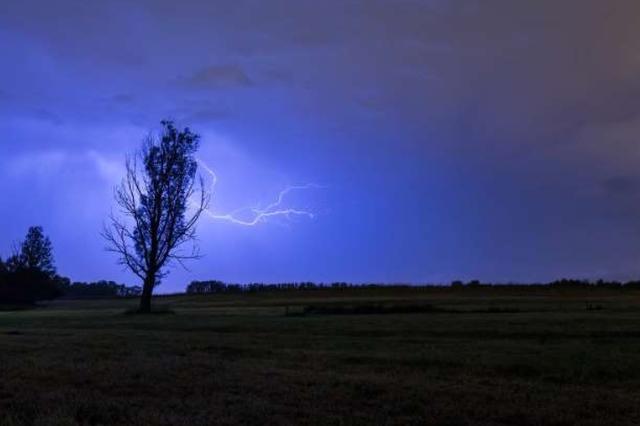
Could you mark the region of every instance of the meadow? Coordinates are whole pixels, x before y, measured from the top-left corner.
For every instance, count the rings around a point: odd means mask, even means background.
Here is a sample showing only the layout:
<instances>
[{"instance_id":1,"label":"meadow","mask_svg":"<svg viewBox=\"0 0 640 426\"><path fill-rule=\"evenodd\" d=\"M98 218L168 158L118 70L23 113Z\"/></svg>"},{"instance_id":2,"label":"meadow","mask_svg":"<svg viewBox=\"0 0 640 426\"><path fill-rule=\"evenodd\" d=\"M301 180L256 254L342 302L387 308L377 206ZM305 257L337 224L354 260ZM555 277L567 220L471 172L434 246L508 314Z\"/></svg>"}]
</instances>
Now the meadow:
<instances>
[{"instance_id":1,"label":"meadow","mask_svg":"<svg viewBox=\"0 0 640 426\"><path fill-rule=\"evenodd\" d=\"M620 289L448 289L396 289L295 291L252 294L156 297L154 303L162 313L141 316L124 312L136 306L137 299L59 300L34 309L0 312L0 425L143 425L278 424L347 425L351 424L482 425L640 425L640 291Z\"/></svg>"}]
</instances>

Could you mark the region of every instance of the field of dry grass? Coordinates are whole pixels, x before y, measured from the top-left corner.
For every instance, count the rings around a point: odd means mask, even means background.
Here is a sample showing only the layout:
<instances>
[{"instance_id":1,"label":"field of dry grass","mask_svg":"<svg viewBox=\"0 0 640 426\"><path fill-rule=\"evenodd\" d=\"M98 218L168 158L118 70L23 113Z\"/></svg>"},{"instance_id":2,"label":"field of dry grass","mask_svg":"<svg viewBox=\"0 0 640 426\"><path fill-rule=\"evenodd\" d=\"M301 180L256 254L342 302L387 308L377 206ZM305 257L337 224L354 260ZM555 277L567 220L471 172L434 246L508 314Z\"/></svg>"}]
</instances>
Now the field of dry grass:
<instances>
[{"instance_id":1,"label":"field of dry grass","mask_svg":"<svg viewBox=\"0 0 640 426\"><path fill-rule=\"evenodd\" d=\"M155 303L170 308L174 313L144 316L123 314L136 300L57 301L35 310L0 312L0 425L126 425L293 424L565 425L640 425L640 292L618 290L508 291L481 289L464 291L353 290L234 295L162 297ZM434 308L422 312L348 315L316 310L302 316L306 306L366 306L427 305Z\"/></svg>"}]
</instances>

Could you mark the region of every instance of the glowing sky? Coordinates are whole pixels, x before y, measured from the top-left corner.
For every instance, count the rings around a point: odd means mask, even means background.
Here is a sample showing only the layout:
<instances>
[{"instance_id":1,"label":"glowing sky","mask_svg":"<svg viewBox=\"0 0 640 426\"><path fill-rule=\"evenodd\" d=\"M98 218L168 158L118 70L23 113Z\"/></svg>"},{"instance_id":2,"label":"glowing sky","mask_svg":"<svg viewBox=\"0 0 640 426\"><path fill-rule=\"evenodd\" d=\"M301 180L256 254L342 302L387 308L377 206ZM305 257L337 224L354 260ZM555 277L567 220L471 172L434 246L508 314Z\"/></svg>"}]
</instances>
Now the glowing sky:
<instances>
[{"instance_id":1,"label":"glowing sky","mask_svg":"<svg viewBox=\"0 0 640 426\"><path fill-rule=\"evenodd\" d=\"M42 224L53 240L59 271L77 280L111 279L135 283L104 250L98 233L112 206L112 187L120 180L124 158L162 118L171 117L204 136L200 156L218 175L215 207L224 213L245 206L268 206L287 185L317 184L323 187L289 194L286 207L312 209L315 217L298 216L249 227L222 221L203 220L199 234L204 259L190 265L190 271L174 270L161 290L180 290L191 279L221 279L234 282L307 280L446 282L455 278L507 281L549 280L560 276L627 279L640 276L640 44L640 3L635 0L344 0L58 1L3 0L0 9L0 254L5 255L31 224Z\"/></svg>"}]
</instances>

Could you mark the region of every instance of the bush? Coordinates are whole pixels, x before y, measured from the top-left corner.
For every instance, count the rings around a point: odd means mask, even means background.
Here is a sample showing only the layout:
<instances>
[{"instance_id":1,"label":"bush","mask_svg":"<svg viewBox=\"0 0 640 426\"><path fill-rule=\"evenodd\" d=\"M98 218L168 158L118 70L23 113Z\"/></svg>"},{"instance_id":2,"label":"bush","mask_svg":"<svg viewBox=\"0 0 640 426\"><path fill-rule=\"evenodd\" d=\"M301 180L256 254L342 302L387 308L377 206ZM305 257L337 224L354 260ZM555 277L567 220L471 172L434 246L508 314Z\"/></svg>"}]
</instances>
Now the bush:
<instances>
[{"instance_id":1,"label":"bush","mask_svg":"<svg viewBox=\"0 0 640 426\"><path fill-rule=\"evenodd\" d=\"M51 300L61 295L60 284L64 279L56 276L51 277L45 272L35 269L21 269L11 272L5 272L0 279L0 302L12 304L32 304L38 301L45 300Z\"/></svg>"}]
</instances>

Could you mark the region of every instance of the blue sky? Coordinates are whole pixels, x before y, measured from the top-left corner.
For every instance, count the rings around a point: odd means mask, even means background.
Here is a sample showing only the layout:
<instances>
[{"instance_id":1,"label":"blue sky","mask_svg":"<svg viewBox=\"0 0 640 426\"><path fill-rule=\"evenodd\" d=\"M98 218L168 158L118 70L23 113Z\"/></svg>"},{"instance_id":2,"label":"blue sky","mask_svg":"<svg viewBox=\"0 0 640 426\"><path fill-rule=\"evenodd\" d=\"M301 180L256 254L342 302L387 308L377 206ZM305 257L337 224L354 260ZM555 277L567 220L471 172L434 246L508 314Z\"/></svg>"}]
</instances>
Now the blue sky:
<instances>
[{"instance_id":1,"label":"blue sky","mask_svg":"<svg viewBox=\"0 0 640 426\"><path fill-rule=\"evenodd\" d=\"M640 188L638 131L640 126L640 35L636 20L640 9L636 1L546 0L532 2L455 0L201 1L111 1L107 2L7 0L0 11L0 194L0 254L6 255L31 224L41 224L53 240L59 272L76 280L111 279L136 283L105 251L98 232L113 206L112 191L121 178L124 159L163 118L171 118L203 135L200 157L216 171L219 179L213 207L218 212L271 203L285 186L312 183L323 187L289 194L285 206L313 211L314 217L277 218L252 228L204 218L198 231L204 259L172 272L160 289L181 290L192 279L221 279L234 282L263 281L447 282L453 279L535 281L561 277L630 279L640 276Z\"/></svg>"}]
</instances>

